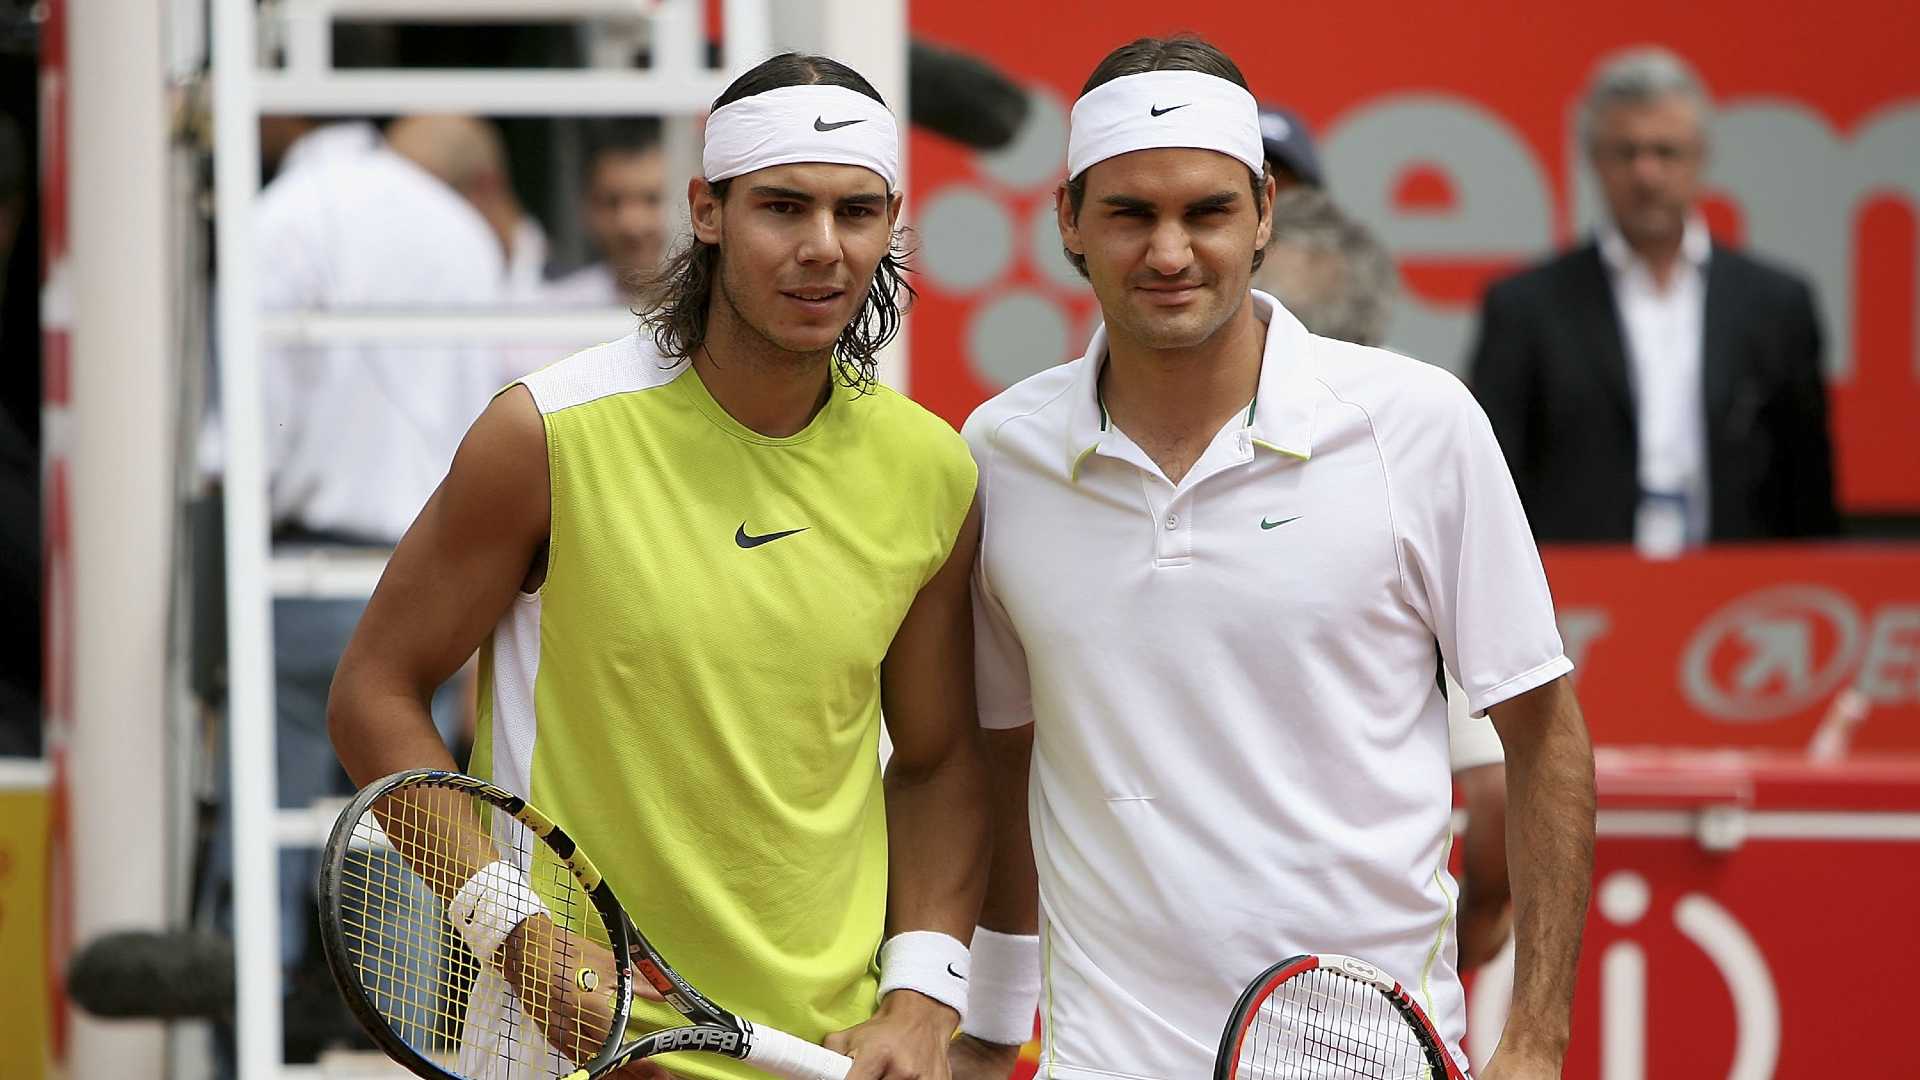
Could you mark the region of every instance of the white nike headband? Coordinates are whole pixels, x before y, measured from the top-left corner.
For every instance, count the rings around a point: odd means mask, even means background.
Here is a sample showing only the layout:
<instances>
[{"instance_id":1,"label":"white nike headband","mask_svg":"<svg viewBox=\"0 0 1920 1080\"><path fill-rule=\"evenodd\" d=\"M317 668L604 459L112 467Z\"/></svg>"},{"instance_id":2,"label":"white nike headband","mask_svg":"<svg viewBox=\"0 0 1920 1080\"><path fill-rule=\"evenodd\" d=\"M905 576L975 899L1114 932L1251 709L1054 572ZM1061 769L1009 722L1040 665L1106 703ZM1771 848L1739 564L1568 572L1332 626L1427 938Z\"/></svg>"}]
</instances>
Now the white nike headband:
<instances>
[{"instance_id":1,"label":"white nike headband","mask_svg":"<svg viewBox=\"0 0 1920 1080\"><path fill-rule=\"evenodd\" d=\"M1196 148L1216 151L1244 162L1256 175L1264 168L1264 153L1256 101L1246 89L1226 79L1194 71L1159 70L1117 78L1099 86L1080 97L1071 110L1068 152L1068 178L1077 178L1091 166L1112 157L1139 150L1162 148Z\"/></svg>"},{"instance_id":2,"label":"white nike headband","mask_svg":"<svg viewBox=\"0 0 1920 1080\"><path fill-rule=\"evenodd\" d=\"M900 177L900 151L898 125L887 107L862 93L842 86L813 84L779 88L743 98L711 112L706 123L702 173L708 181L719 181L777 165L815 162L863 166L881 176L890 192L897 190Z\"/></svg>"}]
</instances>

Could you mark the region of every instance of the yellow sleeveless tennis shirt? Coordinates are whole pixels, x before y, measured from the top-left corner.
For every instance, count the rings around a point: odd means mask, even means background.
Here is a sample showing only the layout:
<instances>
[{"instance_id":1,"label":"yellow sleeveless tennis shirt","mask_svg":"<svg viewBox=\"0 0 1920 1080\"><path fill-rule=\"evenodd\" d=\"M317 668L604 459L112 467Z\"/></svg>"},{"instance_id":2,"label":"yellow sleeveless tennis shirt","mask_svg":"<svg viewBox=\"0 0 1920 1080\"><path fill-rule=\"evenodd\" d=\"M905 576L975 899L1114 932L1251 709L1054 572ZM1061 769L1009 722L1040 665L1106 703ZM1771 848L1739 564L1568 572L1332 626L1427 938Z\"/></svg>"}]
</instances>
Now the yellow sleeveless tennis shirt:
<instances>
[{"instance_id":1,"label":"yellow sleeveless tennis shirt","mask_svg":"<svg viewBox=\"0 0 1920 1080\"><path fill-rule=\"evenodd\" d=\"M912 601L948 557L973 497L976 471L965 443L947 423L883 386L864 394L839 385L806 429L788 438L766 438L731 419L687 364L664 362L648 336L637 334L575 355L524 379L544 419L550 470L551 524L547 577L537 593L520 595L483 650L474 771L526 796L580 842L654 946L699 989L739 1014L813 1040L869 1018L876 1006L875 956L884 928L888 852L879 768L880 665ZM746 1077L757 1073L706 1054L669 1063L690 1077ZM681 1022L664 1006L635 1001L638 1030Z\"/></svg>"}]
</instances>

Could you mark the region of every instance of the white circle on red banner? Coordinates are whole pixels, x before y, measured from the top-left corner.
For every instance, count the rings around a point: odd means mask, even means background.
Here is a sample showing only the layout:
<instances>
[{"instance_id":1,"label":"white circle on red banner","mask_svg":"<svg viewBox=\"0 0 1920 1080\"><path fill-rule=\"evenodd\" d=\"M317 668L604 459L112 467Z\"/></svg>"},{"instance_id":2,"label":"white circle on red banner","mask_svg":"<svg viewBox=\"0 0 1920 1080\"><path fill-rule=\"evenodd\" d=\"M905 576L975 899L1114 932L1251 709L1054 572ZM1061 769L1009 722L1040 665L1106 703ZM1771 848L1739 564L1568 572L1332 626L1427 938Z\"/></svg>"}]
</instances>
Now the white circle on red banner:
<instances>
[{"instance_id":1,"label":"white circle on red banner","mask_svg":"<svg viewBox=\"0 0 1920 1080\"><path fill-rule=\"evenodd\" d=\"M1000 150L975 156L978 167L988 175L1011 187L1023 189L1057 184L1064 179L1068 124L1067 109L1059 97L1049 90L1028 85L1029 105L1027 117L1008 146Z\"/></svg>"},{"instance_id":2,"label":"white circle on red banner","mask_svg":"<svg viewBox=\"0 0 1920 1080\"><path fill-rule=\"evenodd\" d=\"M1067 315L1057 303L1037 292L1021 290L1007 292L976 308L967 324L967 360L972 373L987 387L996 392L1067 358L1071 332Z\"/></svg>"},{"instance_id":3,"label":"white circle on red banner","mask_svg":"<svg viewBox=\"0 0 1920 1080\"><path fill-rule=\"evenodd\" d=\"M916 222L922 241L917 266L941 288L958 294L977 290L1001 278L1012 266L1014 251L1014 225L1005 207L982 190L965 186L943 188L927 205Z\"/></svg>"}]
</instances>

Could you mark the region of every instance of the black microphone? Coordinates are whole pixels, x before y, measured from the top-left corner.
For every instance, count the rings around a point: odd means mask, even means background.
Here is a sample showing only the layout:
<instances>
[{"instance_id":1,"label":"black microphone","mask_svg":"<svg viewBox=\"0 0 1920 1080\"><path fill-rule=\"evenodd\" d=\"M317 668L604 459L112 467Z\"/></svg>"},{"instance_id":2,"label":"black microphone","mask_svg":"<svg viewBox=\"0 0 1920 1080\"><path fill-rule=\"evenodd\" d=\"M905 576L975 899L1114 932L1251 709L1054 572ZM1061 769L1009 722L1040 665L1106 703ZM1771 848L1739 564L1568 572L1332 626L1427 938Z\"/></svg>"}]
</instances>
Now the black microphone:
<instances>
[{"instance_id":1,"label":"black microphone","mask_svg":"<svg viewBox=\"0 0 1920 1080\"><path fill-rule=\"evenodd\" d=\"M912 38L908 61L910 122L975 149L1000 149L1011 142L1029 113L1029 100L1025 90L1007 75L980 58Z\"/></svg>"},{"instance_id":2,"label":"black microphone","mask_svg":"<svg viewBox=\"0 0 1920 1080\"><path fill-rule=\"evenodd\" d=\"M70 1000L95 1017L139 1019L226 1019L232 1017L235 1001L233 944L229 938L202 930L178 931L120 931L97 936L78 951L68 965L66 990Z\"/></svg>"}]
</instances>

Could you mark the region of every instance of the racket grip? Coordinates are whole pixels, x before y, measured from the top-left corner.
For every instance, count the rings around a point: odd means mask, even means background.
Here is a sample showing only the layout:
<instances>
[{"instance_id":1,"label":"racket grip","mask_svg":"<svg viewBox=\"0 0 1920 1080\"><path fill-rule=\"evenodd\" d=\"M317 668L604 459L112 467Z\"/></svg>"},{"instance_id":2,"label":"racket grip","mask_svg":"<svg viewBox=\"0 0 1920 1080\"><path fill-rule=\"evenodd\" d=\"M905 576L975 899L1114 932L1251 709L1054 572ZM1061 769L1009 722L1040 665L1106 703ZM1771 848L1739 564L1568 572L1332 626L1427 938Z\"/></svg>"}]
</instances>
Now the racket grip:
<instances>
[{"instance_id":1,"label":"racket grip","mask_svg":"<svg viewBox=\"0 0 1920 1080\"><path fill-rule=\"evenodd\" d=\"M844 1080L853 1065L852 1059L771 1027L749 1024L749 1050L744 1059L748 1064L787 1080Z\"/></svg>"}]
</instances>

